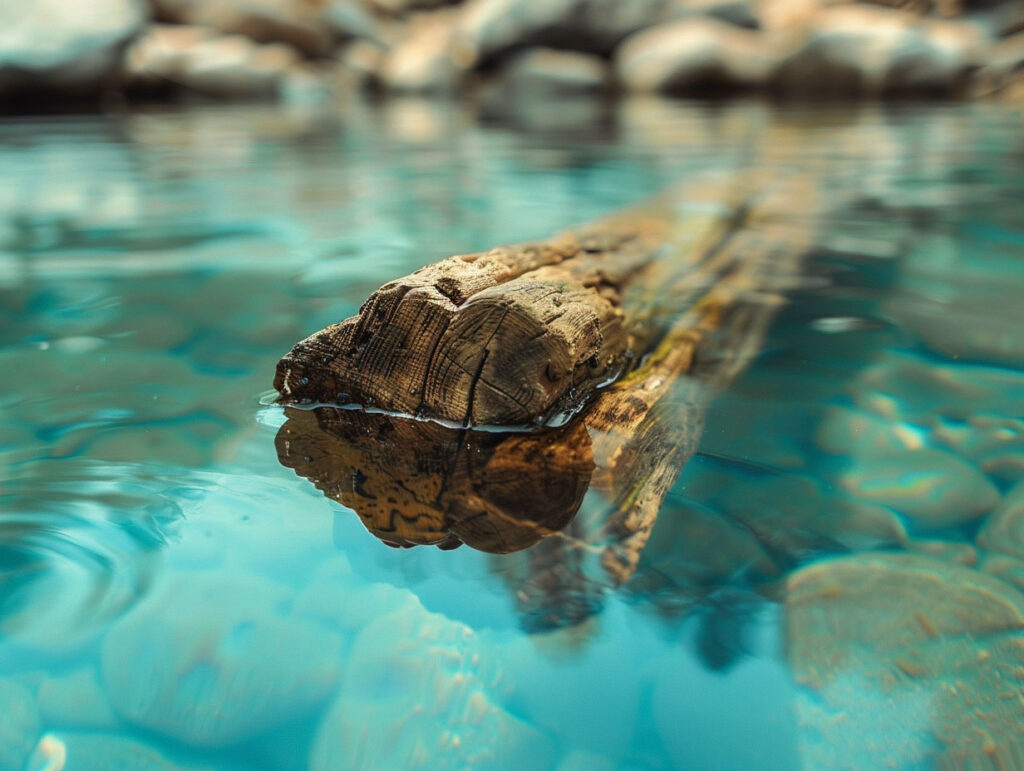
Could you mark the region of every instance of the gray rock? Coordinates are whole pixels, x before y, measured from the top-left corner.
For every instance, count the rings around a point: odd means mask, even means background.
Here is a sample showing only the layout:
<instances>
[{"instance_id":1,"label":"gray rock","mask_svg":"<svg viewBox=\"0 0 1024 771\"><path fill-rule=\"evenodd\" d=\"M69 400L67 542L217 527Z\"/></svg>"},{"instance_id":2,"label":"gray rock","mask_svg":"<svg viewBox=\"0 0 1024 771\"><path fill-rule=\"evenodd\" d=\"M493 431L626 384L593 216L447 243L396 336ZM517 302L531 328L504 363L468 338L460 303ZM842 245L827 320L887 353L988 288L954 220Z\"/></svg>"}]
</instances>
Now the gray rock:
<instances>
[{"instance_id":1,"label":"gray rock","mask_svg":"<svg viewBox=\"0 0 1024 771\"><path fill-rule=\"evenodd\" d=\"M919 449L902 453L863 455L855 458L850 468L839 477L840 484L852 494L875 503L890 507L914 519L920 527L941 528L969 521L989 512L999 500L998 490L980 471L949 453L937 450Z\"/></svg>"},{"instance_id":2,"label":"gray rock","mask_svg":"<svg viewBox=\"0 0 1024 771\"><path fill-rule=\"evenodd\" d=\"M502 66L497 85L523 95L591 93L603 91L608 85L608 68L603 60L593 55L552 49L534 48L514 56Z\"/></svg>"},{"instance_id":3,"label":"gray rock","mask_svg":"<svg viewBox=\"0 0 1024 771\"><path fill-rule=\"evenodd\" d=\"M346 660L346 673L338 697L317 730L309 768L320 769L368 768L406 768L425 764L433 768L547 768L553 763L551 740L504 709L500 702L502 674L494 668L488 652L468 627L417 607L380 616L363 629Z\"/></svg>"},{"instance_id":4,"label":"gray rock","mask_svg":"<svg viewBox=\"0 0 1024 771\"><path fill-rule=\"evenodd\" d=\"M0 33L0 92L12 88L49 88L77 92L91 92L102 88L118 69L125 46L141 29L147 14L142 0L96 0L86 3L75 0L36 0L32 2L5 1L2 5L3 27Z\"/></svg>"},{"instance_id":5,"label":"gray rock","mask_svg":"<svg viewBox=\"0 0 1024 771\"><path fill-rule=\"evenodd\" d=\"M832 95L874 95L900 93L950 93L964 86L970 71L980 63L984 40L978 28L966 23L947 21L920 21L910 14L880 7L844 5L819 11L810 20L805 39L780 65L776 73L776 83L786 92Z\"/></svg>"},{"instance_id":6,"label":"gray rock","mask_svg":"<svg viewBox=\"0 0 1024 771\"><path fill-rule=\"evenodd\" d=\"M801 757L809 768L905 768L921 766L976 768L1020 766L1019 730L1024 720L1024 700L1006 695L1018 692L1024 657L1020 634L1024 626L1024 596L1006 584L981 572L906 553L860 555L813 564L789 576L785 608L787 655L796 681L808 689L798 703L802 737Z\"/></svg>"},{"instance_id":7,"label":"gray rock","mask_svg":"<svg viewBox=\"0 0 1024 771\"><path fill-rule=\"evenodd\" d=\"M41 728L40 718L33 695L24 687L11 681L0 679L0 703L3 716L0 720L0 771L19 771L34 746Z\"/></svg>"},{"instance_id":8,"label":"gray rock","mask_svg":"<svg viewBox=\"0 0 1024 771\"><path fill-rule=\"evenodd\" d=\"M627 39L616 53L615 65L618 81L629 91L676 93L721 88L752 88L765 83L775 66L774 58L760 35L710 18L702 19L687 19L647 29Z\"/></svg>"},{"instance_id":9,"label":"gray rock","mask_svg":"<svg viewBox=\"0 0 1024 771\"><path fill-rule=\"evenodd\" d=\"M543 46L594 53L607 56L627 36L654 23L666 0L633 0L629 3L618 0L469 0L460 18L457 37L457 57L464 66L476 66L487 63L524 47Z\"/></svg>"},{"instance_id":10,"label":"gray rock","mask_svg":"<svg viewBox=\"0 0 1024 771\"><path fill-rule=\"evenodd\" d=\"M108 633L102 649L102 679L114 708L126 720L196 746L224 746L249 739L262 730L310 711L330 694L339 676L340 637L308 621L287 615L281 609L290 594L284 589L258 578L214 573L170 574Z\"/></svg>"},{"instance_id":11,"label":"gray rock","mask_svg":"<svg viewBox=\"0 0 1024 771\"><path fill-rule=\"evenodd\" d=\"M977 543L984 548L1018 557L1024 559L1024 480L1008 491L990 516L977 536Z\"/></svg>"}]
</instances>

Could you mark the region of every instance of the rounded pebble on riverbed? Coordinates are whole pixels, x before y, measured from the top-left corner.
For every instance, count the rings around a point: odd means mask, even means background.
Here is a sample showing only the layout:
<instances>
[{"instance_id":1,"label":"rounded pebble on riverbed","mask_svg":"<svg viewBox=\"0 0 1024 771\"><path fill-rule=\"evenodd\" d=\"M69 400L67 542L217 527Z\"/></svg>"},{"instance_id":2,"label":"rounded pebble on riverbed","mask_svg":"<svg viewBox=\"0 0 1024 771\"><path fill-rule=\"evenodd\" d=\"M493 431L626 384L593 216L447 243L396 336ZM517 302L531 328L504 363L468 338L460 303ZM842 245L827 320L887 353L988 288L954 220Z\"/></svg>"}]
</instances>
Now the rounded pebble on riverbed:
<instances>
[{"instance_id":1,"label":"rounded pebble on riverbed","mask_svg":"<svg viewBox=\"0 0 1024 771\"><path fill-rule=\"evenodd\" d=\"M999 501L999 491L981 472L950 453L922 449L908 452L858 457L840 477L840 484L853 495L894 509L913 519L918 526L926 528L942 528L967 522L989 512Z\"/></svg>"},{"instance_id":2,"label":"rounded pebble on riverbed","mask_svg":"<svg viewBox=\"0 0 1024 771\"><path fill-rule=\"evenodd\" d=\"M1006 493L1002 500L986 521L977 537L977 543L985 548L1019 557L1024 559L1024 480Z\"/></svg>"},{"instance_id":3,"label":"rounded pebble on riverbed","mask_svg":"<svg viewBox=\"0 0 1024 771\"><path fill-rule=\"evenodd\" d=\"M313 769L430 767L435 769L458 768L517 769L550 767L554 758L550 739L502 707L500 697L505 688L502 675L471 628L416 606L381 616L366 626L357 638L346 661L346 674L337 698L318 729L309 766Z\"/></svg>"},{"instance_id":4,"label":"rounded pebble on riverbed","mask_svg":"<svg viewBox=\"0 0 1024 771\"><path fill-rule=\"evenodd\" d=\"M102 679L115 709L125 719L185 743L206 747L226 746L249 739L262 730L309 712L330 694L340 674L341 638L310 622L284 613L281 609L288 601L288 591L257 577L210 574L171 574L109 632L102 649Z\"/></svg>"},{"instance_id":5,"label":"rounded pebble on riverbed","mask_svg":"<svg viewBox=\"0 0 1024 771\"><path fill-rule=\"evenodd\" d=\"M1024 715L1024 700L1005 697L1020 690L1019 672L1024 671L1024 597L1009 585L981 572L908 553L861 554L813 564L794 573L787 582L786 613L787 653L796 681L809 689L799 699L802 756L810 768L849 768L917 767L938 759L937 767L1015 767Z\"/></svg>"}]
</instances>

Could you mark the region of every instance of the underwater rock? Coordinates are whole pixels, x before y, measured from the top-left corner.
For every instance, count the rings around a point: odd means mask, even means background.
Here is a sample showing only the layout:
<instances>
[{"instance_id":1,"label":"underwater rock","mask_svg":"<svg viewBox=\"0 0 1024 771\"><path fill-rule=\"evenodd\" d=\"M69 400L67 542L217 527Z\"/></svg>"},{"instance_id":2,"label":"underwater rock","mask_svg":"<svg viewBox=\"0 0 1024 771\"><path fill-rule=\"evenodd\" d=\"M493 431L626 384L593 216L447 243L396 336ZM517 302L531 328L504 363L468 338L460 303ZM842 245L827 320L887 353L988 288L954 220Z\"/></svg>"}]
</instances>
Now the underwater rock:
<instances>
[{"instance_id":1,"label":"underwater rock","mask_svg":"<svg viewBox=\"0 0 1024 771\"><path fill-rule=\"evenodd\" d=\"M84 3L73 0L36 0L32 2L4 2L3 7L4 34L0 40L0 92L15 89L53 89L75 93L89 93L102 89L117 71L125 45L141 30L146 14L144 3L139 0L94 0Z\"/></svg>"},{"instance_id":2,"label":"underwater rock","mask_svg":"<svg viewBox=\"0 0 1024 771\"><path fill-rule=\"evenodd\" d=\"M969 521L989 512L999 501L998 489L979 471L950 453L937 450L920 449L901 453L867 455L854 458L852 464L839 478L840 484L853 495L894 509L912 518L920 527L941 528Z\"/></svg>"},{"instance_id":3,"label":"underwater rock","mask_svg":"<svg viewBox=\"0 0 1024 771\"><path fill-rule=\"evenodd\" d=\"M972 544L958 541L926 540L911 540L906 543L907 550L938 560L968 567L979 566L979 556L978 551Z\"/></svg>"},{"instance_id":4,"label":"underwater rock","mask_svg":"<svg viewBox=\"0 0 1024 771\"><path fill-rule=\"evenodd\" d=\"M69 771L80 769L116 769L120 771L214 771L213 767L188 763L180 764L167 759L159 750L144 743L113 734L62 731L48 733L41 737L23 771L54 771L65 768Z\"/></svg>"},{"instance_id":5,"label":"underwater rock","mask_svg":"<svg viewBox=\"0 0 1024 771\"><path fill-rule=\"evenodd\" d=\"M616 53L615 66L618 81L628 91L645 92L680 93L750 88L763 84L774 69L775 62L761 35L711 18L696 18L683 20L643 30L625 41Z\"/></svg>"},{"instance_id":6,"label":"underwater rock","mask_svg":"<svg viewBox=\"0 0 1024 771\"><path fill-rule=\"evenodd\" d=\"M796 681L810 689L800 701L805 757L811 767L836 768L914 767L937 756L939 767L1013 767L1021 748L1024 702L1019 698L1020 678L1024 672L1024 596L998 579L980 572L907 553L861 554L812 564L789 576L785 601L787 653Z\"/></svg>"},{"instance_id":7,"label":"underwater rock","mask_svg":"<svg viewBox=\"0 0 1024 771\"><path fill-rule=\"evenodd\" d=\"M308 584L296 595L293 605L293 612L298 615L315 620L342 634L346 641L352 638L382 615L421 612L423 607L417 598L410 590L379 582L367 583L353 572L347 560L342 554L322 566L314 575Z\"/></svg>"},{"instance_id":8,"label":"underwater rock","mask_svg":"<svg viewBox=\"0 0 1024 771\"><path fill-rule=\"evenodd\" d=\"M1024 593L1024 560L996 552L991 552L983 556L978 567L984 572L1008 583Z\"/></svg>"},{"instance_id":9,"label":"underwater rock","mask_svg":"<svg viewBox=\"0 0 1024 771\"><path fill-rule=\"evenodd\" d=\"M36 704L30 692L22 686L9 680L0 679L0 710L3 714L0 718L0 771L20 771L25 760L31 752L41 728L40 718Z\"/></svg>"},{"instance_id":10,"label":"underwater rock","mask_svg":"<svg viewBox=\"0 0 1024 771\"><path fill-rule=\"evenodd\" d=\"M1024 558L1024 480L1005 494L1003 498L993 511L978 534L977 539L978 545L991 550Z\"/></svg>"},{"instance_id":11,"label":"underwater rock","mask_svg":"<svg viewBox=\"0 0 1024 771\"><path fill-rule=\"evenodd\" d=\"M90 666L59 677L45 677L39 686L37 694L38 707L43 720L48 727L72 727L78 729L113 729L119 722L100 684L96 671Z\"/></svg>"},{"instance_id":12,"label":"underwater rock","mask_svg":"<svg viewBox=\"0 0 1024 771\"><path fill-rule=\"evenodd\" d=\"M435 768L546 768L552 764L553 752L550 739L501 707L502 674L491 668L488 654L470 628L419 607L380 616L363 629L346 660L346 674L336 700L317 731L309 767L313 769L430 767Z\"/></svg>"},{"instance_id":13,"label":"underwater rock","mask_svg":"<svg viewBox=\"0 0 1024 771\"><path fill-rule=\"evenodd\" d=\"M290 596L286 589L257 578L214 573L170 574L108 633L102 648L102 679L115 710L125 719L188 744L206 747L224 746L246 740L262 730L311 710L330 694L339 676L341 638L312 623L286 614L280 609Z\"/></svg>"},{"instance_id":14,"label":"underwater rock","mask_svg":"<svg viewBox=\"0 0 1024 771\"><path fill-rule=\"evenodd\" d=\"M824 451L832 454L845 455L887 453L896 453L921 446L920 434L906 424L884 420L868 412L839 406L830 406L825 411L815 433L816 444Z\"/></svg>"},{"instance_id":15,"label":"underwater rock","mask_svg":"<svg viewBox=\"0 0 1024 771\"><path fill-rule=\"evenodd\" d=\"M788 564L809 552L828 552L882 548L906 543L907 532L898 515L889 508L847 498L825 487L819 479L798 473L776 474L745 469L742 465L721 467L693 465L680 484L687 499L710 509L749 531L780 565Z\"/></svg>"}]
</instances>

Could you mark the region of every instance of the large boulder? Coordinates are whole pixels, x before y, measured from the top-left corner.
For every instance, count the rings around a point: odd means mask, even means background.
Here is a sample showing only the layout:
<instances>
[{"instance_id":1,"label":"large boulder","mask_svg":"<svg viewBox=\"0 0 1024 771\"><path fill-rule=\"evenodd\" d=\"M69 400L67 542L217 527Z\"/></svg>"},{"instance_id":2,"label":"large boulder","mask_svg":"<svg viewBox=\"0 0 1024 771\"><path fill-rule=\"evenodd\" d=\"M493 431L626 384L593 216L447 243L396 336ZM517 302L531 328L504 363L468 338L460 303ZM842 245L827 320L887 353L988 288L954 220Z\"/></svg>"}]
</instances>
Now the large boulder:
<instances>
[{"instance_id":1,"label":"large boulder","mask_svg":"<svg viewBox=\"0 0 1024 771\"><path fill-rule=\"evenodd\" d=\"M48 88L79 93L91 92L102 88L118 70L124 48L141 30L147 15L142 0L35 0L28 2L6 0L1 4L3 23L0 27L0 92L7 90Z\"/></svg>"},{"instance_id":2,"label":"large boulder","mask_svg":"<svg viewBox=\"0 0 1024 771\"><path fill-rule=\"evenodd\" d=\"M206 747L224 746L250 739L265 729L308 713L331 693L340 675L341 638L318 625L282 611L289 598L288 590L258 578L212 572L191 574L172 573L108 633L102 649L102 680L116 712L133 723L189 744Z\"/></svg>"},{"instance_id":3,"label":"large boulder","mask_svg":"<svg viewBox=\"0 0 1024 771\"><path fill-rule=\"evenodd\" d=\"M810 565L791 575L787 583L786 614L787 653L796 681L807 688L797 703L802 732L801 756L808 768L918 768L979 768L1020 767L1020 729L1024 721L1024 702L1018 697L1024 668L1024 596L1004 582L978 571L907 553L857 555Z\"/></svg>"},{"instance_id":4,"label":"large boulder","mask_svg":"<svg viewBox=\"0 0 1024 771\"><path fill-rule=\"evenodd\" d=\"M468 66L485 64L519 49L534 46L543 46L608 55L627 36L655 22L666 0L632 0L626 3L619 0L469 0L460 19L458 31L456 53L458 60Z\"/></svg>"},{"instance_id":5,"label":"large boulder","mask_svg":"<svg viewBox=\"0 0 1024 771\"><path fill-rule=\"evenodd\" d=\"M759 34L710 18L695 18L682 20L648 29L631 36L617 51L615 64L617 78L627 91L681 93L723 88L750 88L764 84L774 70L775 61L763 38Z\"/></svg>"},{"instance_id":6,"label":"large boulder","mask_svg":"<svg viewBox=\"0 0 1024 771\"><path fill-rule=\"evenodd\" d=\"M922 20L901 11L871 6L847 5L822 10L812 16L802 40L784 59L776 74L777 85L785 93L842 96L904 94L947 94L962 88L970 74L981 62L985 40L979 28L964 22Z\"/></svg>"}]
</instances>

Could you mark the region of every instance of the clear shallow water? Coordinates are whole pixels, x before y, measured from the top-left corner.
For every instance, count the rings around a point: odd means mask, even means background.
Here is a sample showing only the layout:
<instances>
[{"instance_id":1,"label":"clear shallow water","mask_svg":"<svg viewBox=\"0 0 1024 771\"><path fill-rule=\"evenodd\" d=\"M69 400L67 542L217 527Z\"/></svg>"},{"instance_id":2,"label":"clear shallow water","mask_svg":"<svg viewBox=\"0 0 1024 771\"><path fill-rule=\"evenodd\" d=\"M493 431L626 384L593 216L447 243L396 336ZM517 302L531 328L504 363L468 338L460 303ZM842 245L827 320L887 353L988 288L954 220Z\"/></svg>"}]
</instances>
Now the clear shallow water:
<instances>
[{"instance_id":1,"label":"clear shallow water","mask_svg":"<svg viewBox=\"0 0 1024 771\"><path fill-rule=\"evenodd\" d=\"M1024 139L1019 112L986 105L853 110L809 116L746 104L712 107L637 101L613 109L587 103L457 112L415 101L329 116L240 109L4 122L0 131L0 487L0 768L39 768L64 755L67 767L302 768L366 767L631 768L927 768L1016 761L1024 721L1024 376ZM382 282L446 255L543 235L629 204L692 176L747 168L813 175L832 198L815 259L749 370L710 406L698 451L669 495L633 578L619 588L559 553L556 538L515 554L389 548L366 533L358 518L279 463L273 440L285 415L259 403L277 360L298 338L349 315Z\"/></svg>"}]
</instances>

